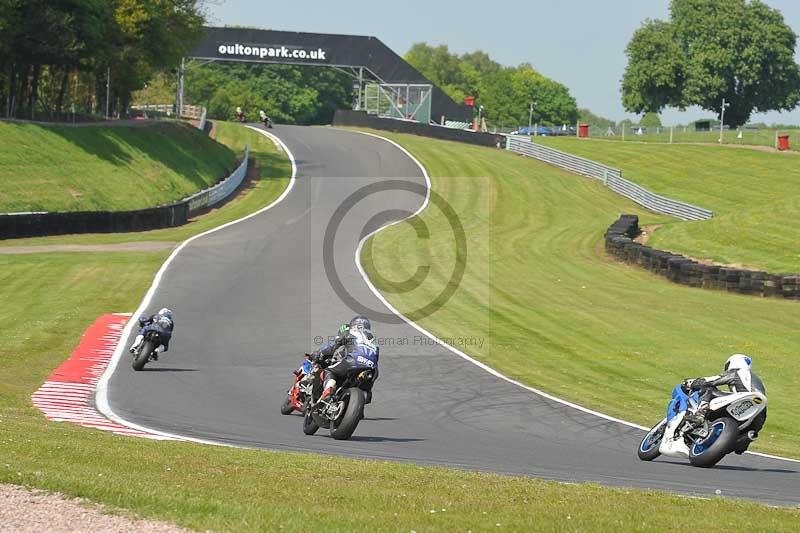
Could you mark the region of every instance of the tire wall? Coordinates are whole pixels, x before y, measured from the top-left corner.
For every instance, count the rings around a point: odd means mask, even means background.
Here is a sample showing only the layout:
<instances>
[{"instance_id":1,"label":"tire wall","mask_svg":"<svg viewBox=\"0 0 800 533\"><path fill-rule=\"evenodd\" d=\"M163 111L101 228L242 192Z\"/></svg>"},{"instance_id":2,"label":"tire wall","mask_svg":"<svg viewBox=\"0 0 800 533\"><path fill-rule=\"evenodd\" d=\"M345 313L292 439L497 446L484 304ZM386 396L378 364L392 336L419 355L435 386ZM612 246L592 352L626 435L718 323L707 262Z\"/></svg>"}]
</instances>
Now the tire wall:
<instances>
[{"instance_id":1,"label":"tire wall","mask_svg":"<svg viewBox=\"0 0 800 533\"><path fill-rule=\"evenodd\" d=\"M673 282L693 287L721 290L749 295L782 297L792 299L800 299L800 274L773 274L765 272L701 263L682 255L656 249L637 243L633 239L640 233L637 215L623 215L607 229L604 239L606 252L617 260L646 269Z\"/></svg>"},{"instance_id":2,"label":"tire wall","mask_svg":"<svg viewBox=\"0 0 800 533\"><path fill-rule=\"evenodd\" d=\"M0 215L0 239L4 239L53 235L87 233L137 232L178 226L186 223L189 215L189 202L183 201L171 205L132 211L123 211L61 212L5 214Z\"/></svg>"}]
</instances>

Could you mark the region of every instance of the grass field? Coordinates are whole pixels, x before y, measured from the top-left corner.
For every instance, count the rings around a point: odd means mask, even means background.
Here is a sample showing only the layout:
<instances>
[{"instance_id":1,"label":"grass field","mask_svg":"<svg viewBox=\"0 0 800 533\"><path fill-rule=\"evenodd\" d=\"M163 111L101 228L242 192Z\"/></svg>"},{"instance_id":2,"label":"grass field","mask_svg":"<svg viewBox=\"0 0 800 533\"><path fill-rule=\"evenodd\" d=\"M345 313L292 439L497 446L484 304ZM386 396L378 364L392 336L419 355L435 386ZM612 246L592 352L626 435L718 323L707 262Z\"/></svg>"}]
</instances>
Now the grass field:
<instances>
[{"instance_id":1,"label":"grass field","mask_svg":"<svg viewBox=\"0 0 800 533\"><path fill-rule=\"evenodd\" d=\"M747 145L776 147L776 135L790 135L790 144L797 144L800 140L800 129L743 129L739 138L740 131L727 129L723 133L723 143L731 145ZM719 129L706 132L696 132L693 127L674 127L672 133L672 143L697 143L714 144L719 142ZM625 142L656 143L670 143L670 127L649 128L644 135L634 135L630 127L626 127ZM591 127L591 137L614 141L622 141L621 131L619 127L614 129L615 136L606 136L607 128L597 127Z\"/></svg>"},{"instance_id":2,"label":"grass field","mask_svg":"<svg viewBox=\"0 0 800 533\"><path fill-rule=\"evenodd\" d=\"M644 491L609 489L587 484L566 484L393 463L350 460L312 455L235 449L121 437L68 424L48 422L31 406L30 395L71 349L83 331L99 314L134 309L167 253L60 253L0 256L0 323L4 323L4 342L0 344L0 481L43 488L130 510L141 516L171 521L197 530L290 531L317 529L328 531L524 530L529 531L647 531L684 528L688 516L713 516L715 529L741 528L794 531L800 512L723 499L706 501ZM218 224L229 219L228 210L253 211L278 195L290 169L268 143L259 147L262 178L277 177L215 212L189 226L168 231L200 231L211 220ZM432 154L440 151L438 173L470 168L481 176L489 151L405 137L401 139L433 164ZM618 205L616 199L571 176L557 175L558 188L580 200L583 189L598 194L600 208ZM499 173L512 172L516 179L537 172L539 167L496 151ZM258 142L257 134L222 127L218 132L233 142ZM463 190L468 199L453 204L464 207L484 194L466 183ZM596 252L581 245L596 240L591 235L574 243L582 255L597 261ZM515 189L498 190L497 202L506 202ZM564 282L574 283L574 266L566 264ZM186 234L168 233L161 240L181 239ZM625 267L605 264L609 272ZM653 392L663 402L664 390Z\"/></svg>"},{"instance_id":3,"label":"grass field","mask_svg":"<svg viewBox=\"0 0 800 533\"><path fill-rule=\"evenodd\" d=\"M468 249L465 276L454 296L436 313L418 321L440 337L479 336L487 341L466 351L515 379L581 404L648 426L661 418L672 386L686 377L716 374L729 354L743 350L754 357L756 372L763 377L770 392L770 418L755 449L800 457L800 437L794 405L800 400L800 379L793 369L800 337L800 315L797 302L756 298L678 286L641 269L609 261L603 250L602 234L621 212L640 214L642 224L663 223L666 218L647 212L607 190L598 181L579 177L510 152L398 135L390 135L417 156L431 175L434 189L450 203L466 229ZM419 266L430 265L431 275L414 291L392 294L387 286L386 297L402 312L430 301L448 283L455 261L449 221L433 206L420 217L431 233L430 240L418 240L412 224L399 224L377 234L362 259L368 272L390 280L408 279Z\"/></svg>"},{"instance_id":4,"label":"grass field","mask_svg":"<svg viewBox=\"0 0 800 533\"><path fill-rule=\"evenodd\" d=\"M666 196L686 201L713 210L715 217L708 221L686 223L672 220L654 233L649 243L653 246L682 253L698 259L705 259L775 272L800 272L800 253L797 236L800 232L800 188L800 158L795 154L770 153L744 148L680 145L650 145L564 138L540 138L537 142L621 168L625 177Z\"/></svg>"},{"instance_id":5,"label":"grass field","mask_svg":"<svg viewBox=\"0 0 800 533\"><path fill-rule=\"evenodd\" d=\"M139 209L169 203L215 183L234 168L236 154L225 146L215 142L196 129L184 124L163 123L145 126L117 127L72 127L0 122L0 212L45 211L78 211Z\"/></svg>"}]
</instances>

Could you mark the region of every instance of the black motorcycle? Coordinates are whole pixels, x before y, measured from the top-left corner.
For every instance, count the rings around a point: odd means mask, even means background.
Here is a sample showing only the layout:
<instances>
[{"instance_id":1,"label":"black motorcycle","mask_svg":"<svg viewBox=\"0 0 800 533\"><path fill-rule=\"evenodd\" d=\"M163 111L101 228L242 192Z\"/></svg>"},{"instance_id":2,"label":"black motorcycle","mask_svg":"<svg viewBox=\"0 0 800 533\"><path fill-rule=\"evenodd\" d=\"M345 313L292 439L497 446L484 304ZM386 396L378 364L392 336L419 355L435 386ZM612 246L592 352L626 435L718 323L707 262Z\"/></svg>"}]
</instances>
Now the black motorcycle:
<instances>
[{"instance_id":1,"label":"black motorcycle","mask_svg":"<svg viewBox=\"0 0 800 533\"><path fill-rule=\"evenodd\" d=\"M271 129L273 127L272 122L270 117L265 117L263 120L263 121L265 128Z\"/></svg>"},{"instance_id":2,"label":"black motorcycle","mask_svg":"<svg viewBox=\"0 0 800 533\"><path fill-rule=\"evenodd\" d=\"M303 430L306 435L314 435L320 427L329 429L332 437L338 440L346 440L351 437L363 416L365 401L365 392L364 388L370 384L374 376L374 370L355 369L347 373L335 390L326 400L317 401L322 392L323 375L319 368L314 368L314 384L312 394L307 400L303 425Z\"/></svg>"},{"instance_id":3,"label":"black motorcycle","mask_svg":"<svg viewBox=\"0 0 800 533\"><path fill-rule=\"evenodd\" d=\"M157 355L155 352L155 348L162 344L160 335L158 331L154 329L147 329L144 334L144 339L139 347L134 353L134 357L132 367L135 371L140 371L145 367L146 363L152 359L157 360Z\"/></svg>"}]
</instances>

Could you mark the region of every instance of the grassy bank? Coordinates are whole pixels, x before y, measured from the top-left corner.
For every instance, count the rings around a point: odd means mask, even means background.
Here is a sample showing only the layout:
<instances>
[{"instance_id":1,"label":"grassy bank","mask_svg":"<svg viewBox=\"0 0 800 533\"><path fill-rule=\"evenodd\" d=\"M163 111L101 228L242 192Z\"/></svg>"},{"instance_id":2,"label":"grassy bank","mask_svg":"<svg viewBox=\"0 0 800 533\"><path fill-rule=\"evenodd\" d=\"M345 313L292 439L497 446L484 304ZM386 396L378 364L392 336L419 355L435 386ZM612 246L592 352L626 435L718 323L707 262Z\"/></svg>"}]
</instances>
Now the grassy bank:
<instances>
[{"instance_id":1,"label":"grassy bank","mask_svg":"<svg viewBox=\"0 0 800 533\"><path fill-rule=\"evenodd\" d=\"M729 354L742 350L754 356L755 368L770 389L770 417L756 449L800 457L800 436L794 406L800 399L798 376L793 370L800 330L797 302L755 298L679 286L637 268L611 262L603 251L602 234L620 212L639 213L643 224L664 223L665 217L652 214L603 188L602 184L508 152L399 135L388 135L414 153L430 172L434 189L450 204L466 230L468 251L464 278L451 299L432 316L416 317L423 326L442 337L477 336L487 341L466 351L515 379L601 411L649 426L661 417L672 386L686 377L716 374ZM413 310L430 301L450 281L455 255L449 220L433 205L420 216L430 232L430 240L420 240L411 224L399 224L376 234L362 259L368 272L389 280L409 279L419 266L430 266L430 274L418 288L400 294L384 283L385 294L399 310Z\"/></svg>"},{"instance_id":2,"label":"grassy bank","mask_svg":"<svg viewBox=\"0 0 800 533\"><path fill-rule=\"evenodd\" d=\"M800 254L797 249L797 236L800 231L800 194L796 185L800 180L800 161L796 154L769 153L755 150L712 146L624 144L595 140L582 140L571 138L540 138L537 142L623 169L624 176L658 193L711 209L715 215L712 220L688 223L671 220L655 233L649 243L653 246L682 253L697 258L777 272L800 272Z\"/></svg>"},{"instance_id":3,"label":"grassy bank","mask_svg":"<svg viewBox=\"0 0 800 533\"><path fill-rule=\"evenodd\" d=\"M0 212L45 211L118 210L137 209L170 203L214 183L235 167L236 154L229 148L212 140L196 129L184 124L162 123L147 126L113 127L92 126L82 127L53 126L0 122L0 208Z\"/></svg>"},{"instance_id":4,"label":"grassy bank","mask_svg":"<svg viewBox=\"0 0 800 533\"><path fill-rule=\"evenodd\" d=\"M270 203L271 199L277 198L287 185L291 169L284 155L278 151L271 141L262 135L234 123L226 122L215 122L213 138L233 152L239 154L243 152L245 145L249 145L254 166L250 173L255 172L259 177L245 185L245 190L221 209L215 209L210 213L196 218L191 223L184 226L140 233L95 234L66 235L49 237L1 240L0 247L27 246L44 246L56 244L110 244L143 241L182 241L190 236L244 216Z\"/></svg>"}]
</instances>

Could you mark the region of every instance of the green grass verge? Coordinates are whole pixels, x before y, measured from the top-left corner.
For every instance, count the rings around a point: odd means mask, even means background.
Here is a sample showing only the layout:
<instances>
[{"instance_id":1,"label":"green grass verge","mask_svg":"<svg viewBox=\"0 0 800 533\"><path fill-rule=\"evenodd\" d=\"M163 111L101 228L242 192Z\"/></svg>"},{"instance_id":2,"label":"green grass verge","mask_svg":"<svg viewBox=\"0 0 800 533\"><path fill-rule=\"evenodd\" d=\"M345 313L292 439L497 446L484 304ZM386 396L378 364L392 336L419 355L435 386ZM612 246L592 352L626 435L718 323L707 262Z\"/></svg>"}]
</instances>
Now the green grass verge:
<instances>
[{"instance_id":1,"label":"green grass verge","mask_svg":"<svg viewBox=\"0 0 800 533\"><path fill-rule=\"evenodd\" d=\"M721 529L737 527L791 532L800 518L800 512L737 501L688 499L656 492L602 488L591 484L565 484L394 463L352 460L301 454L235 449L122 437L63 423L48 422L31 406L30 395L73 347L84 330L99 314L134 309L167 253L114 253L0 255L0 323L4 324L4 342L0 344L0 482L34 486L130 510L141 516L170 521L195 529L258 531L323 529L327 531L492 530L506 528L531 531L639 531L683 528L687 516L714 515L714 524ZM233 202L218 212L217 216L234 207ZM285 161L276 168L289 172ZM242 203L258 192L253 190Z\"/></svg>"},{"instance_id":2,"label":"green grass verge","mask_svg":"<svg viewBox=\"0 0 800 533\"><path fill-rule=\"evenodd\" d=\"M734 145L744 145L776 147L776 135L789 135L792 143L800 142L800 129L745 129L741 131L741 140L737 129L723 131L723 140L725 144ZM672 134L672 143L693 143L718 144L720 135L718 128L707 132L700 132L694 131L693 127L674 127ZM649 128L644 135L634 135L630 127L626 127L625 142L652 143L670 143L670 127ZM607 129L594 127L591 131L592 137L621 142L623 140L619 128L615 129L616 136L606 136Z\"/></svg>"},{"instance_id":3,"label":"green grass verge","mask_svg":"<svg viewBox=\"0 0 800 533\"><path fill-rule=\"evenodd\" d=\"M485 344L465 347L466 352L515 379L600 411L645 425L653 425L663 414L672 386L684 378L718 373L729 354L740 351L750 353L770 392L769 420L755 449L800 457L800 430L796 423L796 405L800 399L798 375L794 370L800 335L800 318L796 302L757 298L679 286L639 268L612 262L603 251L602 234L621 212L640 214L643 224L662 223L666 218L647 211L603 188L602 184L502 150L474 147L409 136L385 134L410 150L429 169L434 189L450 204L466 229L468 253L464 278L451 299L433 315L418 318L419 323L441 337L479 336ZM430 231L430 239L418 239L412 223L397 224L377 234L361 259L372 279L406 280L420 267L429 266L431 270L424 282L413 290L384 283L378 286L397 308L408 313L433 299L449 282L455 258L449 221L432 205L420 217Z\"/></svg>"},{"instance_id":4,"label":"green grass verge","mask_svg":"<svg viewBox=\"0 0 800 533\"><path fill-rule=\"evenodd\" d=\"M797 246L797 236L800 231L800 196L797 185L800 181L800 160L796 154L769 153L756 150L713 146L626 144L568 138L540 138L537 142L623 169L624 176L660 194L689 202L713 210L715 217L708 221L686 223L673 219L655 232L649 244L655 247L682 253L692 257L776 272L800 272L800 252Z\"/></svg>"},{"instance_id":5,"label":"green grass verge","mask_svg":"<svg viewBox=\"0 0 800 533\"><path fill-rule=\"evenodd\" d=\"M0 122L0 208L0 212L126 210L150 207L175 201L216 182L234 167L236 154L224 145L215 142L196 129L184 124L164 123L146 126L116 127L72 127Z\"/></svg>"}]
</instances>

